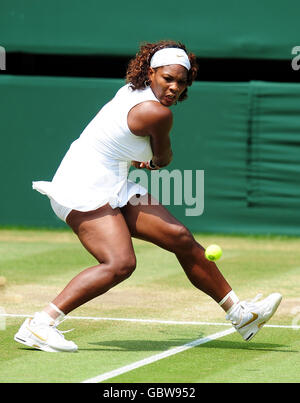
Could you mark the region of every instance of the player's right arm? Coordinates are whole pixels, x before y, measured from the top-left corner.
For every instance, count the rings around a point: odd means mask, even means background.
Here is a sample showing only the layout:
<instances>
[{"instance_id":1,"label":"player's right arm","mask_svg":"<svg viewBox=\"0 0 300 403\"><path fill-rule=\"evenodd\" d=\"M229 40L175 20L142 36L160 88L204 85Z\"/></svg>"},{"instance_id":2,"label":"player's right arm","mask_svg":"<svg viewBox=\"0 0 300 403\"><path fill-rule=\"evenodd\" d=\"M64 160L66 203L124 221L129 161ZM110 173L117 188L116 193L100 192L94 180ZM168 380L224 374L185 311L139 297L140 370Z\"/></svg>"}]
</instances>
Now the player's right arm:
<instances>
[{"instance_id":1,"label":"player's right arm","mask_svg":"<svg viewBox=\"0 0 300 403\"><path fill-rule=\"evenodd\" d=\"M171 162L173 154L172 153L170 137L170 131L172 127L173 119L172 111L166 107L155 101L147 101L133 107L128 115L128 126L131 132L139 136L149 136L153 154L152 162L159 167L167 166Z\"/></svg>"}]
</instances>

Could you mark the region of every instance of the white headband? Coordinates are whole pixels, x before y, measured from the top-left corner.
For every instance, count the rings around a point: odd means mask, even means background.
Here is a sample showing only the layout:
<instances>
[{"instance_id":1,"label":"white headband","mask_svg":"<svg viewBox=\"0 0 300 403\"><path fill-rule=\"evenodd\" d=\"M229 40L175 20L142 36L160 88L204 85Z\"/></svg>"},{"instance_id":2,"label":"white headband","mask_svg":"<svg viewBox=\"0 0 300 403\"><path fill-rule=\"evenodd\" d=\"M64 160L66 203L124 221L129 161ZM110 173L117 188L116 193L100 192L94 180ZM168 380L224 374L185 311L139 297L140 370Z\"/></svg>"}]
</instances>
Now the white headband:
<instances>
[{"instance_id":1,"label":"white headband","mask_svg":"<svg viewBox=\"0 0 300 403\"><path fill-rule=\"evenodd\" d=\"M183 49L177 48L164 48L160 50L159 50L153 55L151 59L150 66L153 68L155 68L163 66L175 64L179 64L183 66L189 71L191 67L189 59L186 53Z\"/></svg>"}]
</instances>

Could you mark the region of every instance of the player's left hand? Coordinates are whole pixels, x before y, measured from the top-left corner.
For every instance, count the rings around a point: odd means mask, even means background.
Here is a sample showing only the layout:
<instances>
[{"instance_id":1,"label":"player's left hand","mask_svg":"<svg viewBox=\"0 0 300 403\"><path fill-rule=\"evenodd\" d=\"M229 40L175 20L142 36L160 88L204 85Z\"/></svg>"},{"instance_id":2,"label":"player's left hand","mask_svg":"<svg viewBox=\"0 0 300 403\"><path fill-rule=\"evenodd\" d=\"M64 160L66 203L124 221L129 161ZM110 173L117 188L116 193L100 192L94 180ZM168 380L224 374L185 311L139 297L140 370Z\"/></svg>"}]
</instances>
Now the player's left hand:
<instances>
[{"instance_id":1,"label":"player's left hand","mask_svg":"<svg viewBox=\"0 0 300 403\"><path fill-rule=\"evenodd\" d=\"M147 163L145 162L135 161L131 161L131 165L138 169L148 168L147 167Z\"/></svg>"}]
</instances>

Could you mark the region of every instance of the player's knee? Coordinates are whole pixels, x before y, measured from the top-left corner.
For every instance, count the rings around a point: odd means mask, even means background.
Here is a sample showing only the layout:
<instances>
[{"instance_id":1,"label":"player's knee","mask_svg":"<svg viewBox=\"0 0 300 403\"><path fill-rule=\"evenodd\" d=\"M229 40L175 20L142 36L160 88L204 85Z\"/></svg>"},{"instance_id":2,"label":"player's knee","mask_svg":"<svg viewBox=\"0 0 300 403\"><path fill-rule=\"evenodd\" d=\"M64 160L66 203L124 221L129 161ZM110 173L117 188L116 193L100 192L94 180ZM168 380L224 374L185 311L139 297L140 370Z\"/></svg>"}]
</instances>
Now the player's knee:
<instances>
[{"instance_id":1,"label":"player's knee","mask_svg":"<svg viewBox=\"0 0 300 403\"><path fill-rule=\"evenodd\" d=\"M184 226L182 225L178 225L174 230L174 241L175 254L178 250L187 250L191 249L194 244L195 241L193 236L189 230Z\"/></svg>"},{"instance_id":2,"label":"player's knee","mask_svg":"<svg viewBox=\"0 0 300 403\"><path fill-rule=\"evenodd\" d=\"M114 270L114 274L115 278L117 281L121 281L126 279L131 276L134 271L136 267L136 258L134 254L126 256L124 256L120 258L120 256L113 264Z\"/></svg>"}]
</instances>

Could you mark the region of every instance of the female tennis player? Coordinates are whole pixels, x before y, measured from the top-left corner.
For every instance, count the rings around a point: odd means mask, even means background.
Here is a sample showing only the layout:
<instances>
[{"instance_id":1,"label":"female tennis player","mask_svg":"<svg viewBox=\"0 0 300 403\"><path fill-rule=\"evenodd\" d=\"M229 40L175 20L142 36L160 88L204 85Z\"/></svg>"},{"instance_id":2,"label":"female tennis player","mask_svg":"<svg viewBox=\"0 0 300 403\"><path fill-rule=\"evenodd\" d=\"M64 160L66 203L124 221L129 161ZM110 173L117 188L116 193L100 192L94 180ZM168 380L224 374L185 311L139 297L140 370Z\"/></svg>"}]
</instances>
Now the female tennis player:
<instances>
[{"instance_id":1,"label":"female tennis player","mask_svg":"<svg viewBox=\"0 0 300 403\"><path fill-rule=\"evenodd\" d=\"M78 347L74 342L66 340L63 334L56 328L64 316L88 301L104 293L129 277L136 268L136 260L131 237L148 241L175 254L179 262L192 284L215 300L226 313L229 320L245 340L250 340L275 312L281 300L281 295L276 293L259 302L241 302L215 264L205 258L203 247L197 243L190 231L181 223L162 205L152 200L146 189L128 180L128 172L131 163L136 167L156 170L166 166L173 160L170 135L172 124L171 106L186 99L188 88L196 78L198 69L195 55L188 52L183 44L171 41L143 44L138 54L129 64L126 77L127 82L99 112L88 125L77 140L72 143L51 182L33 182L33 188L49 197L54 212L72 228L85 248L97 259L98 264L84 270L71 280L56 298L40 312L36 312L32 319L27 318L15 336L16 341L41 350L51 352L76 351Z\"/></svg>"}]
</instances>

